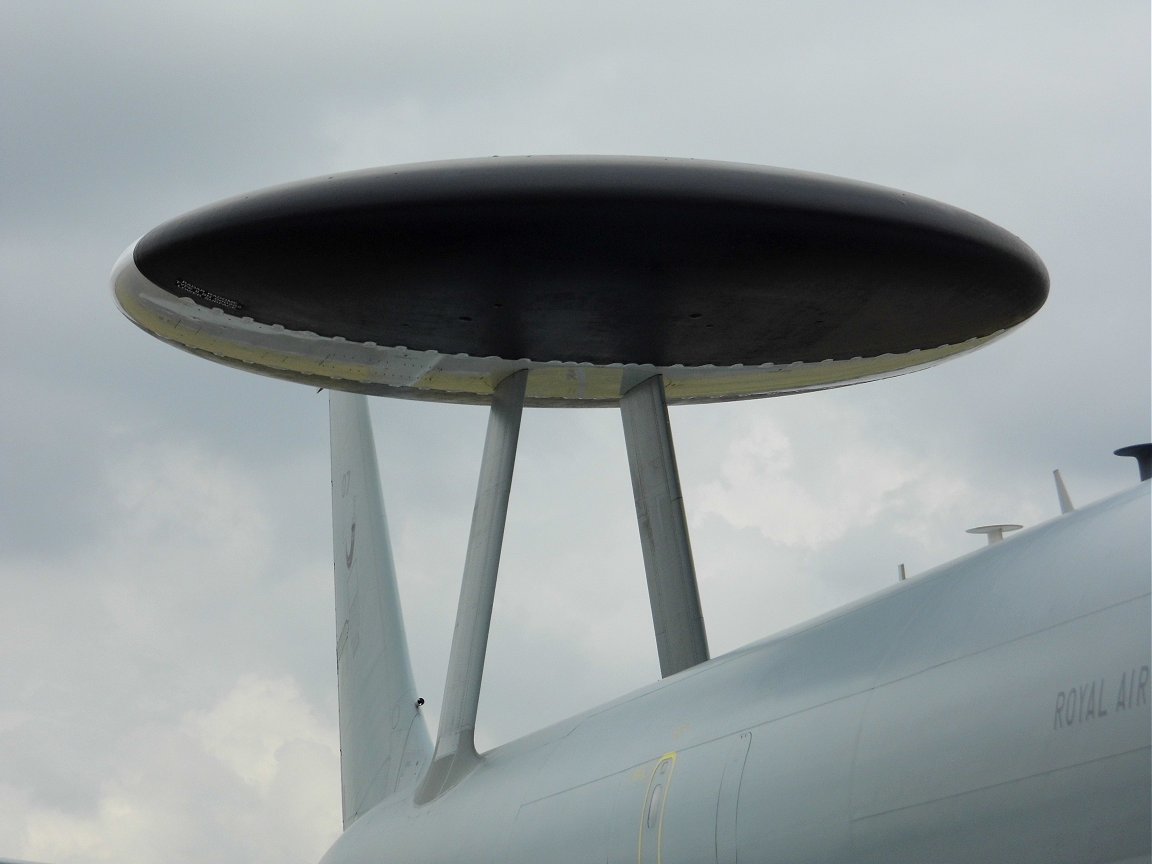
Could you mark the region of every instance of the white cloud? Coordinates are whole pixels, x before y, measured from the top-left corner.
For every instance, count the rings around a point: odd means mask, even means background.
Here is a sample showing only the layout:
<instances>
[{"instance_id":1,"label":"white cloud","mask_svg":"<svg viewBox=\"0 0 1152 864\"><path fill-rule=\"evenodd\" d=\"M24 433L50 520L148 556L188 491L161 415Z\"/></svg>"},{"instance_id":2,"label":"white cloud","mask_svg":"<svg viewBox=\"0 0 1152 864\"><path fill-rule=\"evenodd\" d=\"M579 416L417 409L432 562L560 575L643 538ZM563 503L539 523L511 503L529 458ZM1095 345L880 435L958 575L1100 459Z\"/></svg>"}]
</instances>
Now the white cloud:
<instances>
[{"instance_id":1,"label":"white cloud","mask_svg":"<svg viewBox=\"0 0 1152 864\"><path fill-rule=\"evenodd\" d=\"M75 812L22 802L16 837L19 853L38 860L65 862L76 860L141 864L163 860L242 860L257 863L316 861L339 832L339 787L335 729L323 725L290 678L262 679L247 675L212 708L189 711L176 729L136 726L129 730L130 741L117 742L122 756L104 782L98 799L89 811Z\"/></svg>"},{"instance_id":2,"label":"white cloud","mask_svg":"<svg viewBox=\"0 0 1152 864\"><path fill-rule=\"evenodd\" d=\"M335 729L323 727L310 707L304 701L294 681L286 676L266 681L253 675L245 675L219 703L209 710L192 712L185 718L183 730L201 744L205 752L219 760L244 781L266 797L282 769L281 760L290 744L317 744L331 749L336 737Z\"/></svg>"},{"instance_id":3,"label":"white cloud","mask_svg":"<svg viewBox=\"0 0 1152 864\"><path fill-rule=\"evenodd\" d=\"M909 536L926 537L928 521L944 504L969 491L964 479L950 472L950 466L935 463L917 450L888 442L865 419L848 410L810 404L812 415L802 431L766 416L751 417L745 430L726 445L717 478L703 483L695 491L700 499L696 507L699 518L711 513L737 528L755 528L766 538L780 544L809 550L841 540L849 531L884 523ZM805 438L808 454L819 448L819 454L801 460L795 452L792 436Z\"/></svg>"}]
</instances>

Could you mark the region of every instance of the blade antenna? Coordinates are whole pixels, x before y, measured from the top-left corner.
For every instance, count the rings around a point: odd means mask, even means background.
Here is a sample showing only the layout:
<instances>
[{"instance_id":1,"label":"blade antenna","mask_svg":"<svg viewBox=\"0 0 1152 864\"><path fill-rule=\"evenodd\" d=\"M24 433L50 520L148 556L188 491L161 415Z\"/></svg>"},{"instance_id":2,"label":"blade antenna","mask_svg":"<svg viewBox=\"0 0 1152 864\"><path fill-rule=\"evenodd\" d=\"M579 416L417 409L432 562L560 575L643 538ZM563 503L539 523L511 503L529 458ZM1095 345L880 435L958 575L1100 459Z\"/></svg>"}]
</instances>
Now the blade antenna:
<instances>
[{"instance_id":1,"label":"blade antenna","mask_svg":"<svg viewBox=\"0 0 1152 864\"><path fill-rule=\"evenodd\" d=\"M1120 448L1114 451L1115 455L1133 458L1137 460L1141 483L1152 476L1152 444L1144 443L1145 444L1132 445Z\"/></svg>"},{"instance_id":2,"label":"blade antenna","mask_svg":"<svg viewBox=\"0 0 1152 864\"><path fill-rule=\"evenodd\" d=\"M1075 511L1075 507L1070 497L1058 468L1053 473L1062 515Z\"/></svg>"}]
</instances>

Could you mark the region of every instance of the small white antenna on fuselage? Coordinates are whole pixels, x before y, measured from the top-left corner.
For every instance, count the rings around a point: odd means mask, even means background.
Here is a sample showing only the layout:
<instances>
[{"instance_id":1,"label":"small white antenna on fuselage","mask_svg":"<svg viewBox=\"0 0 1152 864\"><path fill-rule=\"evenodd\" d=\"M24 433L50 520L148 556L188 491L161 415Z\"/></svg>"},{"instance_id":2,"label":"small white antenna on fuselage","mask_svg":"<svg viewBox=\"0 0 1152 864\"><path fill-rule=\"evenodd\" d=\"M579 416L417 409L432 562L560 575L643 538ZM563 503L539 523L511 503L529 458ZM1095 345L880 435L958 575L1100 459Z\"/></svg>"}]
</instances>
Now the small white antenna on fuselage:
<instances>
[{"instance_id":1,"label":"small white antenna on fuselage","mask_svg":"<svg viewBox=\"0 0 1152 864\"><path fill-rule=\"evenodd\" d=\"M968 529L966 533L975 534L983 534L987 536L988 541L988 545L993 545L1002 541L1005 533L1021 529L1023 525L1006 523L980 526Z\"/></svg>"},{"instance_id":2,"label":"small white antenna on fuselage","mask_svg":"<svg viewBox=\"0 0 1152 864\"><path fill-rule=\"evenodd\" d=\"M1058 468L1053 473L1062 515L1075 511L1075 507L1070 497Z\"/></svg>"}]
</instances>

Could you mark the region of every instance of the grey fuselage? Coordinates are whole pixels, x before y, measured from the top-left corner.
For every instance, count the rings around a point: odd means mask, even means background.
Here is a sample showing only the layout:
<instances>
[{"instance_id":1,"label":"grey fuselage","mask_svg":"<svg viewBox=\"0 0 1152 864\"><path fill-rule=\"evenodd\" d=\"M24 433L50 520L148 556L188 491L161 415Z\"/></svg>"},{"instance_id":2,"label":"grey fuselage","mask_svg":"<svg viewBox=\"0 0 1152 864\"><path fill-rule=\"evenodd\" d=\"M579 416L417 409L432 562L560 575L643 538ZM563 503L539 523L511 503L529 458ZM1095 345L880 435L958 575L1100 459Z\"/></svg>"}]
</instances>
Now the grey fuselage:
<instances>
[{"instance_id":1,"label":"grey fuselage","mask_svg":"<svg viewBox=\"0 0 1152 864\"><path fill-rule=\"evenodd\" d=\"M476 770L439 798L417 806L410 784L354 820L322 864L469 862L728 864L732 862L1095 862L1150 861L1150 614L1149 482L1076 511L781 634L759 641L485 754Z\"/></svg>"}]
</instances>

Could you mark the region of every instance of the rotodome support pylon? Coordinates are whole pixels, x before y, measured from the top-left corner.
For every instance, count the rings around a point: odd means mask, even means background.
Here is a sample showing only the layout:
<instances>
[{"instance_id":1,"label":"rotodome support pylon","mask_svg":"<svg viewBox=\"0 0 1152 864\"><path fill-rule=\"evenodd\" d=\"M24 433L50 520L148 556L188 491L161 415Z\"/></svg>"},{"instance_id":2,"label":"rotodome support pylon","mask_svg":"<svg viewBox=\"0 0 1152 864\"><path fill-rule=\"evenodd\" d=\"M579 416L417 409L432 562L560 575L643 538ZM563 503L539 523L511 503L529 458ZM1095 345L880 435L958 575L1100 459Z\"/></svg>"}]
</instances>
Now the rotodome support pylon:
<instances>
[{"instance_id":1,"label":"rotodome support pylon","mask_svg":"<svg viewBox=\"0 0 1152 864\"><path fill-rule=\"evenodd\" d=\"M667 677L710 659L667 407L662 376L655 375L634 386L622 396L620 403L652 615L662 676Z\"/></svg>"}]
</instances>

